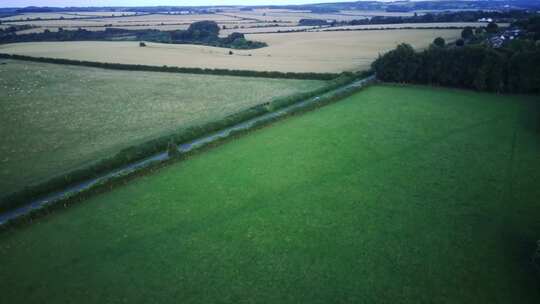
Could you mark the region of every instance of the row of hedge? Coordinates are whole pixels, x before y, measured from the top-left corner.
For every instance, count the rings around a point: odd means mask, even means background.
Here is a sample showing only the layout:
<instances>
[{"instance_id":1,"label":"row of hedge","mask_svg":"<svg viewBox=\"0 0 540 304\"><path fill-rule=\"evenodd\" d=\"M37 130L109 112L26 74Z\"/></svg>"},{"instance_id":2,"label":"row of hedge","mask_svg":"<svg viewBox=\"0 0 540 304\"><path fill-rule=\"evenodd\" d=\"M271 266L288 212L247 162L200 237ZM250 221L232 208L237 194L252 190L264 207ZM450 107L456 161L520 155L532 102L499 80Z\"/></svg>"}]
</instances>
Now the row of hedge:
<instances>
[{"instance_id":1,"label":"row of hedge","mask_svg":"<svg viewBox=\"0 0 540 304\"><path fill-rule=\"evenodd\" d=\"M186 143L209 134L240 123L261 115L272 112L304 100L330 92L348 84L356 80L360 77L365 77L367 73L342 73L340 77L332 81L324 87L307 93L296 94L288 97L276 99L268 103L259 105L226 117L220 120L202 125L181 129L171 134L134 146L124 149L112 157L101 160L87 167L51 179L41 184L29 186L22 190L0 199L0 212L8 211L24 205L36 198L86 180L92 179L111 171L166 150L168 145L172 142L176 144Z\"/></svg>"},{"instance_id":2,"label":"row of hedge","mask_svg":"<svg viewBox=\"0 0 540 304\"><path fill-rule=\"evenodd\" d=\"M83 201L96 194L108 191L119 185L125 184L136 177L149 174L172 162L186 159L195 154L212 148L225 142L233 140L244 134L266 126L278 120L291 116L300 114L329 104L340 100L354 93L360 89L359 87L351 87L346 89L325 94L315 102L310 103L305 106L298 108L292 108L282 115L255 123L251 128L233 131L225 138L220 138L208 144L186 153L182 153L165 161L157 162L151 164L139 170L116 176L106 181L99 183L88 190L79 192L72 195L68 195L52 204L49 204L33 210L10 221L6 224L0 226L0 231L16 227L23 224L30 223L35 219L53 212L59 209L67 208L72 205ZM365 78L371 76L371 72L363 72L357 75L357 78Z\"/></svg>"},{"instance_id":3,"label":"row of hedge","mask_svg":"<svg viewBox=\"0 0 540 304\"><path fill-rule=\"evenodd\" d=\"M332 80L337 78L341 75L337 73L304 73L288 72L266 71L239 70L219 69L189 68L183 67L157 66L133 64L126 64L99 62L56 58L36 57L21 55L0 53L0 58L21 60L37 62L82 66L118 70L141 71L163 72L176 73L200 74L209 75L221 75L247 77L274 78L289 79L327 80Z\"/></svg>"}]
</instances>

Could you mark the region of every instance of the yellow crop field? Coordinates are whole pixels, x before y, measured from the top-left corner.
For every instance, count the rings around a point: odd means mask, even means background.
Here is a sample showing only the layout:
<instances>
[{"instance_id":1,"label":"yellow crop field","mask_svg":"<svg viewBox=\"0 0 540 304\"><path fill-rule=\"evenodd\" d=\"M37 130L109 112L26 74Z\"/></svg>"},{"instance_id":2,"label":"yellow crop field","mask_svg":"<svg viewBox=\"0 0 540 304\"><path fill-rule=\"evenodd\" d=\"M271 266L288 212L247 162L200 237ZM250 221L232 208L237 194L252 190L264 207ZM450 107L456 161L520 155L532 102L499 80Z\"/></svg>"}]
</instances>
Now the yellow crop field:
<instances>
[{"instance_id":1,"label":"yellow crop field","mask_svg":"<svg viewBox=\"0 0 540 304\"><path fill-rule=\"evenodd\" d=\"M178 45L149 43L145 48L139 47L137 42L43 42L0 45L0 52L4 53L59 58L129 64L164 65L186 67L237 69L264 71L303 72L336 72L366 69L379 54L393 48L399 43L406 42L417 48L427 47L437 37L442 37L449 42L459 37L460 29L423 30L384 30L329 32L311 32L268 34L249 34L246 39L266 42L270 46L254 50L235 50L233 55L229 55L229 49L191 45Z\"/></svg>"}]
</instances>

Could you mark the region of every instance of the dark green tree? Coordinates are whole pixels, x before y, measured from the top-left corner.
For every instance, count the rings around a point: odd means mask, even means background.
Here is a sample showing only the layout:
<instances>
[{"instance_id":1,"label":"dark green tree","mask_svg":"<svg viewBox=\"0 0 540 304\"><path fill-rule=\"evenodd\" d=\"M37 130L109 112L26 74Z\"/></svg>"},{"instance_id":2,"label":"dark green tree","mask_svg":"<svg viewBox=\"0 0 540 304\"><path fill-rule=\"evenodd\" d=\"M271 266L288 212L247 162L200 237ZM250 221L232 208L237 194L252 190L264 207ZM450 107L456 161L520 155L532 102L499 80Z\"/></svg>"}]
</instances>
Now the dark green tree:
<instances>
[{"instance_id":1,"label":"dark green tree","mask_svg":"<svg viewBox=\"0 0 540 304\"><path fill-rule=\"evenodd\" d=\"M438 47L444 47L446 45L446 41L441 37L438 37L434 39L433 44L434 45Z\"/></svg>"},{"instance_id":2,"label":"dark green tree","mask_svg":"<svg viewBox=\"0 0 540 304\"><path fill-rule=\"evenodd\" d=\"M400 82L408 82L413 81L420 66L420 57L415 52L413 48L408 44L403 43L397 46L397 48L378 58L373 64L374 70L378 78L385 81Z\"/></svg>"},{"instance_id":3,"label":"dark green tree","mask_svg":"<svg viewBox=\"0 0 540 304\"><path fill-rule=\"evenodd\" d=\"M465 40L469 40L469 39L473 38L474 35L473 28L468 26L464 28L461 33L461 37Z\"/></svg>"},{"instance_id":4,"label":"dark green tree","mask_svg":"<svg viewBox=\"0 0 540 304\"><path fill-rule=\"evenodd\" d=\"M491 34L494 34L498 32L499 28L497 24L493 22L491 22L487 25L486 30L487 32Z\"/></svg>"}]
</instances>

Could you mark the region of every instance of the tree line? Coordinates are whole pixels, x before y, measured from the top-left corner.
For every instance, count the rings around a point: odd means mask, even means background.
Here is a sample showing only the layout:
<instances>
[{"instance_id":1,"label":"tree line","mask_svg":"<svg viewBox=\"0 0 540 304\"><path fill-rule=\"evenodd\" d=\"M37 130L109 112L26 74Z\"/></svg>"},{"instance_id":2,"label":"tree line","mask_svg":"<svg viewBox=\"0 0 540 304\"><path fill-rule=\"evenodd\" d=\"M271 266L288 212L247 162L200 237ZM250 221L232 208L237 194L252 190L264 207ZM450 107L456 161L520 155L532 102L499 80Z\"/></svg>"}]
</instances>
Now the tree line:
<instances>
[{"instance_id":1,"label":"tree line","mask_svg":"<svg viewBox=\"0 0 540 304\"><path fill-rule=\"evenodd\" d=\"M71 65L73 65L118 70L143 71L178 73L198 74L209 75L221 75L247 77L290 79L323 80L327 81L336 79L341 75L337 73L289 72L267 71L239 70L223 69L193 68L169 66L159 66L132 64L125 64L76 60L68 59L40 57L35 57L23 55L0 53L0 58L7 59L23 60L37 62Z\"/></svg>"},{"instance_id":2,"label":"tree line","mask_svg":"<svg viewBox=\"0 0 540 304\"><path fill-rule=\"evenodd\" d=\"M401 44L395 49L379 57L371 66L379 79L383 81L403 83L413 83L465 88L491 92L508 93L540 93L540 45L534 41L522 40L517 40L511 43L507 47L495 49L485 45L445 46L439 37L429 49L421 51L415 51L409 44Z\"/></svg>"},{"instance_id":3,"label":"tree line","mask_svg":"<svg viewBox=\"0 0 540 304\"><path fill-rule=\"evenodd\" d=\"M511 10L509 11L465 11L455 12L429 13L420 15L415 13L413 16L374 16L370 18L357 19L346 21L328 21L324 19L304 19L300 20L300 25L313 26L322 26L326 25L333 26L370 25L394 24L411 23L442 23L465 22L476 22L480 19L485 18L489 18L496 22L512 22L515 20L523 20L529 17L539 15L537 14L522 10Z\"/></svg>"}]
</instances>

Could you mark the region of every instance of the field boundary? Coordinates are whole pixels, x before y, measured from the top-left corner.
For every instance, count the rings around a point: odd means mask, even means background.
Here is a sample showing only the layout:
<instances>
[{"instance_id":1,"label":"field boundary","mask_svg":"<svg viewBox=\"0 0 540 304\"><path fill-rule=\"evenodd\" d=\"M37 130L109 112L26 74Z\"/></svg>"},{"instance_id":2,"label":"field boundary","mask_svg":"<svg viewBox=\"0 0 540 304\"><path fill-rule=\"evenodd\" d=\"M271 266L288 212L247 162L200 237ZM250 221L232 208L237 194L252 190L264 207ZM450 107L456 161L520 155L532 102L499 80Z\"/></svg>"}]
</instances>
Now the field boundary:
<instances>
[{"instance_id":1,"label":"field boundary","mask_svg":"<svg viewBox=\"0 0 540 304\"><path fill-rule=\"evenodd\" d=\"M151 171L178 159L182 159L192 154L260 127L266 126L275 121L289 116L305 112L341 99L376 81L375 77L365 73L361 79L355 78L340 86L329 91L319 93L299 101L287 104L271 104L260 105L267 109L265 113L237 121L212 132L207 132L203 135L189 141L175 142L175 153L171 156L168 149L170 141L164 141L165 145L161 149L143 157L134 159L127 163L96 175L88 176L79 180L66 183L70 179L60 178L64 183L55 188L47 188L34 190L27 189L13 197L14 201L4 201L12 204L3 207L0 216L0 229L23 223L29 222L33 219L59 208L65 207L112 188L116 185L123 183L135 176Z\"/></svg>"},{"instance_id":2,"label":"field boundary","mask_svg":"<svg viewBox=\"0 0 540 304\"><path fill-rule=\"evenodd\" d=\"M450 30L454 29L456 30L464 28L468 26L454 26L438 27L435 26L431 27L388 27L366 28L362 28L354 29L344 28L342 29L330 27L324 27L308 29L290 30L277 31L257 32L241 32L246 35L271 34L276 34L299 33L308 33L331 32L341 32L364 31L378 31L409 30Z\"/></svg>"},{"instance_id":3,"label":"field boundary","mask_svg":"<svg viewBox=\"0 0 540 304\"><path fill-rule=\"evenodd\" d=\"M68 59L44 57L38 57L4 53L0 53L0 59L9 59L45 63L69 65L108 69L113 70L122 70L137 71L193 74L212 75L267 78L286 79L319 80L332 80L337 78L342 74L338 73L303 73L289 72L267 71L240 70L218 69L189 68L185 67L163 66L112 63L89 61L84 61Z\"/></svg>"}]
</instances>

